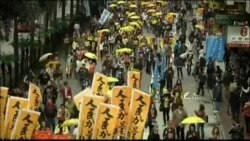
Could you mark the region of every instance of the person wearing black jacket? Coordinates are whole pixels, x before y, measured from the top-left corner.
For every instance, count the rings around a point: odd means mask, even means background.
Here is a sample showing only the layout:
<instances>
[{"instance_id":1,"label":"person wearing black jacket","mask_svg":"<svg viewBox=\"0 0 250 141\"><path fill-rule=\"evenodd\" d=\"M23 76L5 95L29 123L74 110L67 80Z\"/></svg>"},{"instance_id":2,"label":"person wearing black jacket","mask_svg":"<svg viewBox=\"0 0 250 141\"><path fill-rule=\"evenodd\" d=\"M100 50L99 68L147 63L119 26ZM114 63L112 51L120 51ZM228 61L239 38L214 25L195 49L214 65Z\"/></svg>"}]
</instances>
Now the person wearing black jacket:
<instances>
[{"instance_id":1,"label":"person wearing black jacket","mask_svg":"<svg viewBox=\"0 0 250 141\"><path fill-rule=\"evenodd\" d=\"M155 126L148 136L148 140L160 140L160 136L158 132L158 128L159 127Z\"/></svg>"},{"instance_id":2,"label":"person wearing black jacket","mask_svg":"<svg viewBox=\"0 0 250 141\"><path fill-rule=\"evenodd\" d=\"M239 122L240 108L240 89L238 89L237 84L238 83L233 82L235 83L231 83L229 87L229 103L231 110L232 115L232 119L237 122Z\"/></svg>"},{"instance_id":3,"label":"person wearing black jacket","mask_svg":"<svg viewBox=\"0 0 250 141\"><path fill-rule=\"evenodd\" d=\"M202 94L201 94L203 97L204 93L204 85L206 81L206 77L204 73L204 71L201 71L198 77L198 84L197 95L199 95L201 90Z\"/></svg>"}]
</instances>

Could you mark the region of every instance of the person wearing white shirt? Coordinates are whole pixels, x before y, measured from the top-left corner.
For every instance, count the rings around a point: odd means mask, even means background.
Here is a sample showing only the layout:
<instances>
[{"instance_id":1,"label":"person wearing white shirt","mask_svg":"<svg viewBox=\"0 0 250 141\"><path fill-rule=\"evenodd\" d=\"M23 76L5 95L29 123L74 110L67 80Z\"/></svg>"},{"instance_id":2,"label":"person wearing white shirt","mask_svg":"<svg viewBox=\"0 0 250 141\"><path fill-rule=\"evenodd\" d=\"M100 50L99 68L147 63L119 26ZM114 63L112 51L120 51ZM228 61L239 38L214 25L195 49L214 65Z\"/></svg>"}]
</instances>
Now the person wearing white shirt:
<instances>
[{"instance_id":1,"label":"person wearing white shirt","mask_svg":"<svg viewBox=\"0 0 250 141\"><path fill-rule=\"evenodd\" d=\"M53 78L54 73L53 64L50 64L48 68L46 70L47 73L49 74L50 78Z\"/></svg>"}]
</instances>

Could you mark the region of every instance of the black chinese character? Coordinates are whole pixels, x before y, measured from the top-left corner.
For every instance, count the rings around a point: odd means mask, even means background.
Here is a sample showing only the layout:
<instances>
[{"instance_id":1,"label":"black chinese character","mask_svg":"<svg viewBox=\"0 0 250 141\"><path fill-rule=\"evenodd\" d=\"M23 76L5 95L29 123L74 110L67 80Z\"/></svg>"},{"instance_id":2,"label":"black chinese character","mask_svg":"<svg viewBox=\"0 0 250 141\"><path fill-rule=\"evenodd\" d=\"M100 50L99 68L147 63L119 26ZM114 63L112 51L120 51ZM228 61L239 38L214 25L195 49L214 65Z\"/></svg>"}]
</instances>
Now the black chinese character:
<instances>
[{"instance_id":1,"label":"black chinese character","mask_svg":"<svg viewBox=\"0 0 250 141\"><path fill-rule=\"evenodd\" d=\"M31 117L29 113L24 119L21 120L25 121L26 119L27 123L32 124L33 123L31 119L30 121L30 117Z\"/></svg>"},{"instance_id":2,"label":"black chinese character","mask_svg":"<svg viewBox=\"0 0 250 141\"><path fill-rule=\"evenodd\" d=\"M13 117L12 122L13 123L10 128L12 130L14 128L14 124L16 120L18 115L18 111L16 111Z\"/></svg>"},{"instance_id":3,"label":"black chinese character","mask_svg":"<svg viewBox=\"0 0 250 141\"><path fill-rule=\"evenodd\" d=\"M123 91L121 89L116 97L127 98L127 96L123 94Z\"/></svg>"},{"instance_id":4,"label":"black chinese character","mask_svg":"<svg viewBox=\"0 0 250 141\"><path fill-rule=\"evenodd\" d=\"M18 139L28 139L26 135L26 134L28 130L29 123L25 123L27 124L24 124L24 126L21 130L20 134L20 138Z\"/></svg>"},{"instance_id":5,"label":"black chinese character","mask_svg":"<svg viewBox=\"0 0 250 141\"><path fill-rule=\"evenodd\" d=\"M108 109L107 107L106 110L102 113L100 114L106 114L108 116L106 117L113 118L113 116L109 113L110 111L109 107Z\"/></svg>"},{"instance_id":6,"label":"black chinese character","mask_svg":"<svg viewBox=\"0 0 250 141\"><path fill-rule=\"evenodd\" d=\"M138 99L136 99L136 101L140 101L139 107L136 109L135 118L134 117L133 122L134 124L138 124L139 121L143 122L143 120L141 114L143 110L142 111L143 106L147 105L146 104L143 100L143 96L140 95Z\"/></svg>"},{"instance_id":7,"label":"black chinese character","mask_svg":"<svg viewBox=\"0 0 250 141\"><path fill-rule=\"evenodd\" d=\"M95 105L94 106L94 102L93 99L89 99L91 100L84 106L89 106L89 105L94 108L98 107Z\"/></svg>"},{"instance_id":8,"label":"black chinese character","mask_svg":"<svg viewBox=\"0 0 250 141\"><path fill-rule=\"evenodd\" d=\"M138 128L138 126L134 126L132 129L132 139L135 139L136 134L139 133Z\"/></svg>"},{"instance_id":9,"label":"black chinese character","mask_svg":"<svg viewBox=\"0 0 250 141\"><path fill-rule=\"evenodd\" d=\"M102 79L104 78L100 77L97 81L99 81L100 82L97 88L97 95L102 95L102 89L104 88L102 88L105 83Z\"/></svg>"},{"instance_id":10,"label":"black chinese character","mask_svg":"<svg viewBox=\"0 0 250 141\"><path fill-rule=\"evenodd\" d=\"M12 108L15 108L20 109L20 102L18 100L16 103Z\"/></svg>"},{"instance_id":11,"label":"black chinese character","mask_svg":"<svg viewBox=\"0 0 250 141\"><path fill-rule=\"evenodd\" d=\"M132 77L130 77L134 80L133 83L133 88L137 88L137 84L138 78L137 79L134 73Z\"/></svg>"},{"instance_id":12,"label":"black chinese character","mask_svg":"<svg viewBox=\"0 0 250 141\"><path fill-rule=\"evenodd\" d=\"M146 104L143 100L143 96L141 94L138 98L137 100L136 98L136 101L140 101L142 105L146 105Z\"/></svg>"},{"instance_id":13,"label":"black chinese character","mask_svg":"<svg viewBox=\"0 0 250 141\"><path fill-rule=\"evenodd\" d=\"M114 117L109 113L110 111L109 107L108 109L107 107L104 112L100 114L105 114L106 115L105 119L102 124L101 132L99 136L103 138L105 138L107 135L110 136L110 133L108 133L109 120Z\"/></svg>"}]
</instances>

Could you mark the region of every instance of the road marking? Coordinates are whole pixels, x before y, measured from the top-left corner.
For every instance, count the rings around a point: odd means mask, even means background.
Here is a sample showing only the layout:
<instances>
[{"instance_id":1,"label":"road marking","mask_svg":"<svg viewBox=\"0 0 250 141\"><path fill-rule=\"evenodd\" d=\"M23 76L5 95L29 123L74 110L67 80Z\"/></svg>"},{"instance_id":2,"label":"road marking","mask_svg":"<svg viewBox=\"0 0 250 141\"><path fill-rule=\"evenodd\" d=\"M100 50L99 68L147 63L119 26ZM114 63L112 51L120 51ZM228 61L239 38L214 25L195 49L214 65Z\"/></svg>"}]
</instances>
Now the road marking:
<instances>
[{"instance_id":1,"label":"road marking","mask_svg":"<svg viewBox=\"0 0 250 141\"><path fill-rule=\"evenodd\" d=\"M187 98L187 97L190 93L191 92L186 92L183 97L185 99L190 99L192 98Z\"/></svg>"}]
</instances>

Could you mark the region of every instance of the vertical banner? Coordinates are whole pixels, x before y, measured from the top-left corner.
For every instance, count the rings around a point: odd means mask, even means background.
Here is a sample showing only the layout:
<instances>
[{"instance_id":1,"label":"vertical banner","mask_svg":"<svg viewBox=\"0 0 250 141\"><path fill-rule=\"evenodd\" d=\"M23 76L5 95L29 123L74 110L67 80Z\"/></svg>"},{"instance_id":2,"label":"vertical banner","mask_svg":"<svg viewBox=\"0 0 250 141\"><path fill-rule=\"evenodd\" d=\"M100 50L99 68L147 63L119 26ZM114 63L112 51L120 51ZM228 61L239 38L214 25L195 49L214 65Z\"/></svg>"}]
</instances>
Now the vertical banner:
<instances>
[{"instance_id":1,"label":"vertical banner","mask_svg":"<svg viewBox=\"0 0 250 141\"><path fill-rule=\"evenodd\" d=\"M0 87L0 139L4 139L4 129L5 113L6 105L8 97L8 88L6 87Z\"/></svg>"},{"instance_id":2,"label":"vertical banner","mask_svg":"<svg viewBox=\"0 0 250 141\"><path fill-rule=\"evenodd\" d=\"M89 88L87 88L85 89L76 95L75 95L73 99L74 99L74 102L78 110L80 109L80 104L82 99L84 95L90 95L91 93L91 89Z\"/></svg>"},{"instance_id":3,"label":"vertical banner","mask_svg":"<svg viewBox=\"0 0 250 141\"><path fill-rule=\"evenodd\" d=\"M31 110L37 110L40 106L42 102L43 98L42 100L42 96L41 91L39 87L32 83L30 83L29 86L28 96L29 102L28 108Z\"/></svg>"},{"instance_id":4,"label":"vertical banner","mask_svg":"<svg viewBox=\"0 0 250 141\"><path fill-rule=\"evenodd\" d=\"M150 105L150 101L151 97L150 95L138 90L134 89L132 93L129 116L128 125L127 139L133 140L142 139L143 132L148 115Z\"/></svg>"},{"instance_id":5,"label":"vertical banner","mask_svg":"<svg viewBox=\"0 0 250 141\"><path fill-rule=\"evenodd\" d=\"M103 96L103 95L107 94L107 93L109 89L108 81L108 77L104 75L97 72L94 75L92 85L92 93L95 95Z\"/></svg>"},{"instance_id":6,"label":"vertical banner","mask_svg":"<svg viewBox=\"0 0 250 141\"><path fill-rule=\"evenodd\" d=\"M117 118L118 118L119 110L120 108L117 106L101 103L99 106L97 116L95 121L95 125L93 139L99 140L100 139L105 139L112 140L113 138L114 131L116 126Z\"/></svg>"},{"instance_id":7,"label":"vertical banner","mask_svg":"<svg viewBox=\"0 0 250 141\"><path fill-rule=\"evenodd\" d=\"M102 13L101 17L98 22L102 25L106 22L110 14L111 14L108 10L104 9Z\"/></svg>"},{"instance_id":8,"label":"vertical banner","mask_svg":"<svg viewBox=\"0 0 250 141\"><path fill-rule=\"evenodd\" d=\"M221 37L219 37L218 40L218 47L217 45L218 51L216 59L218 62L223 62L224 60L225 50L226 42L225 38Z\"/></svg>"},{"instance_id":9,"label":"vertical banner","mask_svg":"<svg viewBox=\"0 0 250 141\"><path fill-rule=\"evenodd\" d=\"M18 140L24 140L31 139L33 135L33 133L38 122L39 116L40 116L40 112L30 111L32 110L21 109L17 117L17 120L15 124L14 129L11 135L11 140L17 139Z\"/></svg>"},{"instance_id":10,"label":"vertical banner","mask_svg":"<svg viewBox=\"0 0 250 141\"><path fill-rule=\"evenodd\" d=\"M4 129L5 127L4 133L5 139L10 139L12 132L14 128L15 123L18 115L19 110L23 109L27 109L28 107L29 100L24 98L16 97L11 97L13 96L9 97L7 104L5 118Z\"/></svg>"},{"instance_id":11,"label":"vertical banner","mask_svg":"<svg viewBox=\"0 0 250 141\"><path fill-rule=\"evenodd\" d=\"M128 86L114 86L112 90L112 97L111 101L112 105L115 105L120 107L120 111L119 112L117 124L116 128L119 136L121 136L125 137L126 134L128 117L130 103L132 91L132 88Z\"/></svg>"},{"instance_id":12,"label":"vertical banner","mask_svg":"<svg viewBox=\"0 0 250 141\"><path fill-rule=\"evenodd\" d=\"M141 76L140 72L132 71L128 71L127 80L128 87L129 86L133 88L140 89L141 83Z\"/></svg>"},{"instance_id":13,"label":"vertical banner","mask_svg":"<svg viewBox=\"0 0 250 141\"><path fill-rule=\"evenodd\" d=\"M100 103L103 103L105 99L103 98L105 97L90 95L84 95L81 102L80 107L79 120L78 127L79 137L76 138L79 139L83 139L88 140L92 139L93 132L94 128L94 125L96 113L97 110L96 110Z\"/></svg>"}]
</instances>

